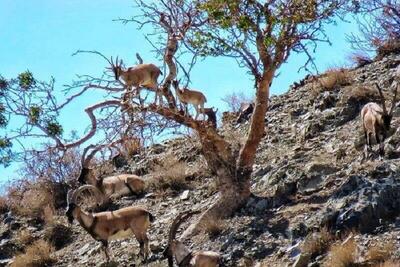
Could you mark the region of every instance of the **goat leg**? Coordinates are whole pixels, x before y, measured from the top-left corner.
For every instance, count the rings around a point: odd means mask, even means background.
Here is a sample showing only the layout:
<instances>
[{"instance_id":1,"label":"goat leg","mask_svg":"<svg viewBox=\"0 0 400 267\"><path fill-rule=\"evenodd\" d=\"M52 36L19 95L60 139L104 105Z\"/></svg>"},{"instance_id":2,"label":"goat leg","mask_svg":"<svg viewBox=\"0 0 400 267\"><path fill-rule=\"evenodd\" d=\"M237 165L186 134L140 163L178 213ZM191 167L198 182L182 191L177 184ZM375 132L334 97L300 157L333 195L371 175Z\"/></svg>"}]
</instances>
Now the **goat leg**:
<instances>
[{"instance_id":1,"label":"goat leg","mask_svg":"<svg viewBox=\"0 0 400 267\"><path fill-rule=\"evenodd\" d=\"M379 145L379 156L381 160L384 156L384 135L381 141L378 133L376 133L376 140Z\"/></svg>"},{"instance_id":2,"label":"goat leg","mask_svg":"<svg viewBox=\"0 0 400 267\"><path fill-rule=\"evenodd\" d=\"M197 119L199 115L199 107L197 105L193 105L196 111L195 121L196 119L197 121Z\"/></svg>"},{"instance_id":3,"label":"goat leg","mask_svg":"<svg viewBox=\"0 0 400 267\"><path fill-rule=\"evenodd\" d=\"M110 257L108 251L108 241L103 240L101 241L103 250L105 254L107 263L111 262L110 261Z\"/></svg>"}]
</instances>

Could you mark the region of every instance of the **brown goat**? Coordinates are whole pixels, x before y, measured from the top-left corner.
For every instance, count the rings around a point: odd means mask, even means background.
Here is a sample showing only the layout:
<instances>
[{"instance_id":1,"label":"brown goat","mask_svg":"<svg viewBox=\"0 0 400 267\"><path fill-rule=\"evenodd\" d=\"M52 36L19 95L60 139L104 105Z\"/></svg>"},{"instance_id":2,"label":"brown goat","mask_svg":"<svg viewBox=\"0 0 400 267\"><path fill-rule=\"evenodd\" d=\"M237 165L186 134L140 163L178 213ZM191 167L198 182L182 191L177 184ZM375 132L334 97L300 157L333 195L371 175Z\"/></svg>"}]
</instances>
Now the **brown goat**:
<instances>
[{"instance_id":1,"label":"brown goat","mask_svg":"<svg viewBox=\"0 0 400 267\"><path fill-rule=\"evenodd\" d=\"M74 191L69 191L67 199L68 205L66 213L69 223L72 223L75 218L83 228L95 239L101 242L108 263L110 259L108 251L108 242L117 239L123 239L135 235L136 238L140 245L140 250L139 254L146 260L149 253L149 240L147 236L147 230L154 219L153 214L142 208L133 206L111 211L96 213L88 213L83 211L76 203L76 199L79 194L79 189Z\"/></svg>"},{"instance_id":2,"label":"brown goat","mask_svg":"<svg viewBox=\"0 0 400 267\"><path fill-rule=\"evenodd\" d=\"M81 183L87 182L90 185L84 185L85 190L94 191L94 193L102 196L102 203L109 198L113 198L132 194L135 195L139 195L145 191L145 181L139 177L133 174L121 174L113 176L98 179L96 178L94 169L85 167L83 167L79 176L77 180ZM82 189L80 192L84 191Z\"/></svg>"},{"instance_id":3,"label":"brown goat","mask_svg":"<svg viewBox=\"0 0 400 267\"><path fill-rule=\"evenodd\" d=\"M393 113L396 103L397 91L398 85L396 85L391 107L389 112L387 112L385 101L382 91L378 84L375 84L377 88L381 98L382 103L382 107L376 103L372 102L368 103L362 108L361 113L361 118L365 137L366 145L365 158L367 158L369 153L372 149L372 136L374 136L379 147L379 153L380 157L384 157L384 142L390 129L391 121L393 117Z\"/></svg>"},{"instance_id":4,"label":"brown goat","mask_svg":"<svg viewBox=\"0 0 400 267\"><path fill-rule=\"evenodd\" d=\"M215 267L220 266L222 258L220 254L212 251L199 251L191 252L182 242L175 239L176 233L180 225L189 217L194 214L199 213L199 211L187 211L178 215L173 222L171 226L169 234L169 238L167 246L163 253L164 258L168 258L168 266L173 267L173 259L174 257L179 267Z\"/></svg>"},{"instance_id":5,"label":"brown goat","mask_svg":"<svg viewBox=\"0 0 400 267\"><path fill-rule=\"evenodd\" d=\"M118 63L118 56L114 64L112 57L111 59L112 69L114 73L116 81L120 79L118 78L122 78L126 86L127 90L123 98L124 102L128 101L133 88L136 87L136 94L139 95L141 87L147 88L155 92L155 99L154 103L156 103L159 96L160 98L160 103L162 100L158 87L158 83L157 81L160 74L162 74L161 70L153 64L139 64L134 67L130 67L126 69L122 69L123 62L121 59Z\"/></svg>"},{"instance_id":6,"label":"brown goat","mask_svg":"<svg viewBox=\"0 0 400 267\"><path fill-rule=\"evenodd\" d=\"M207 101L207 100L203 93L199 92L200 91L190 90L186 88L180 89L179 88L179 82L175 80L174 82L173 80L173 85L177 96L181 103L185 104L186 105L190 103L191 104L192 104L196 111L195 121L197 119L200 112L200 110L202 114L206 113L204 111L204 105Z\"/></svg>"}]
</instances>

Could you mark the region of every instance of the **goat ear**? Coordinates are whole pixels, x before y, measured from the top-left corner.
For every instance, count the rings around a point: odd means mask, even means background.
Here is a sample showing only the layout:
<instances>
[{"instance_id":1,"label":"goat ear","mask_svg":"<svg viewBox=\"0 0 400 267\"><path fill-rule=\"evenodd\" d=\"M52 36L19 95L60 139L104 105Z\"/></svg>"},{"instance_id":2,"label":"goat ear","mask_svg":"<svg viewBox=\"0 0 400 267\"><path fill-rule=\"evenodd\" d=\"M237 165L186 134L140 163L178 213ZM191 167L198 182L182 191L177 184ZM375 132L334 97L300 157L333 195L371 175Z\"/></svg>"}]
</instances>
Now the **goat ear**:
<instances>
[{"instance_id":1,"label":"goat ear","mask_svg":"<svg viewBox=\"0 0 400 267\"><path fill-rule=\"evenodd\" d=\"M389 112L389 115L392 115L395 107L396 106L396 102L398 90L399 85L400 87L399 83L400 81L396 81L394 93L394 96L393 96L391 108Z\"/></svg>"}]
</instances>

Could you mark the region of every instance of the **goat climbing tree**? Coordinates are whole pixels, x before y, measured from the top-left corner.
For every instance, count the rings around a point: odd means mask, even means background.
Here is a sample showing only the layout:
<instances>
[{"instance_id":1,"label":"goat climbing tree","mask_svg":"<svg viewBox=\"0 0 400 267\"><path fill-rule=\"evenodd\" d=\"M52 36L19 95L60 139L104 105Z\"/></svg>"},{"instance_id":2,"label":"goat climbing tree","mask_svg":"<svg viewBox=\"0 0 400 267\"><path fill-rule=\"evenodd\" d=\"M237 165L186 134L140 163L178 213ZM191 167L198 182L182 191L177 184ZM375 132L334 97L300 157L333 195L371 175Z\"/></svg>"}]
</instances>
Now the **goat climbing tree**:
<instances>
[{"instance_id":1,"label":"goat climbing tree","mask_svg":"<svg viewBox=\"0 0 400 267\"><path fill-rule=\"evenodd\" d=\"M168 38L164 59L170 71L163 87L165 97L170 96L169 89L170 81L176 78L176 65L173 57L180 46L194 54L194 58L198 56L226 56L236 59L239 65L247 69L254 80L256 89L255 108L251 118L250 127L246 138L238 154L232 150L228 141L206 122L194 120L190 117L175 112L176 108L170 101L169 107L151 105L146 109L191 128L197 132L201 142L204 155L211 170L216 174L219 196L215 203L203 213L197 224L193 225L192 230L196 230L203 220L210 216L214 218L229 216L250 197L250 176L252 172L257 148L265 132L265 117L268 107L269 89L277 70L288 58L292 51L305 53L307 57L304 67L313 66L312 52L318 42L323 41L328 42L324 30L323 25L334 21L346 5L346 1L338 0L329 1L313 0L299 1L295 0L281 1L208 0L188 1L161 0L157 3L148 4L140 0L136 3L142 8L143 17L130 19L142 26L150 22L156 29L165 29L161 34Z\"/></svg>"},{"instance_id":2,"label":"goat climbing tree","mask_svg":"<svg viewBox=\"0 0 400 267\"><path fill-rule=\"evenodd\" d=\"M219 192L218 198L201 216L197 224L193 225L192 230L196 230L203 220L209 217L217 218L229 216L250 197L250 176L252 172L257 148L265 132L265 121L271 84L281 65L288 59L291 52L304 53L307 57L303 68L314 67L312 53L318 42L329 42L326 37L323 26L339 18L348 1L342 0L269 0L265 1L247 0L169 0L149 1L135 0L142 13L141 16L120 20L125 23L136 22L141 30L151 25L157 37L154 42L149 38L150 43L168 67L165 79L159 87L166 102L160 104L140 101L135 97L124 103L114 98L108 99L84 109L90 118L91 125L88 132L82 137L70 142L62 141L62 128L56 121L57 112L69 102L92 89L106 91L109 97L124 91L123 83L113 80L114 75L107 71L99 78L84 75L81 81L74 82L70 89L80 88L63 104L54 106L51 110L55 115L49 120L41 116L41 108L37 113L32 115L32 107L24 107L24 114L29 124L35 126L53 140L55 146L62 150L85 144L102 129L105 142L118 143L118 136L126 134L133 129L138 131L151 125L159 125L156 132L171 127L183 125L196 131L202 145L202 152L210 169L215 173ZM173 80L182 79L189 84L191 70L198 58L209 56L225 56L236 60L237 64L247 70L254 82L255 92L255 106L246 138L239 152L231 148L230 141L219 134L213 123L202 120L196 120L179 109L171 90ZM187 53L193 55L187 64L181 63L179 55L184 54L187 60ZM93 111L109 109L108 113L100 118ZM11 83L0 80L0 88L10 88ZM84 154L88 153L87 148L97 148L105 145L99 144L87 146ZM91 51L101 56L111 65L110 60L102 54ZM41 119L31 120L36 117Z\"/></svg>"}]
</instances>

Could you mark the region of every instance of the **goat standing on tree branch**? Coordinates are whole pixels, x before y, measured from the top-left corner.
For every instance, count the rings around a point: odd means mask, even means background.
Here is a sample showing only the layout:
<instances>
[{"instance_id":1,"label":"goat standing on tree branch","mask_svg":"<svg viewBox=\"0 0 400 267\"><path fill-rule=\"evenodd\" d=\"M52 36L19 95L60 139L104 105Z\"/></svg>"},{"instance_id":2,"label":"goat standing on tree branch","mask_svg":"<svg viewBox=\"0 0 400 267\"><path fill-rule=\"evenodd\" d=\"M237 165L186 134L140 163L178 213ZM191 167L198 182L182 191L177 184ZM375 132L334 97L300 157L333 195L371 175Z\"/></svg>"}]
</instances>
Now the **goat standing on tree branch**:
<instances>
[{"instance_id":1,"label":"goat standing on tree branch","mask_svg":"<svg viewBox=\"0 0 400 267\"><path fill-rule=\"evenodd\" d=\"M394 109L396 105L397 90L399 86L397 82L395 85L394 94L391 107L389 112L387 112L385 101L382 91L379 85L375 84L378 90L382 103L382 107L376 103L372 102L368 103L363 107L361 111L361 115L362 123L366 141L365 158L368 158L368 154L372 149L372 136L374 136L379 147L379 153L380 157L384 157L384 141L387 136L389 131Z\"/></svg>"},{"instance_id":2,"label":"goat standing on tree branch","mask_svg":"<svg viewBox=\"0 0 400 267\"><path fill-rule=\"evenodd\" d=\"M154 219L154 216L146 210L140 207L136 207L132 206L113 211L102 212L98 213L88 213L83 211L77 204L77 196L79 195L81 188L74 191L69 191L67 197L68 207L66 213L69 223L72 223L75 218L83 228L95 239L101 242L108 262L110 259L108 251L108 242L112 240L126 238L131 236L134 234L140 245L140 250L139 254L146 260L149 253L149 240L147 236L147 230Z\"/></svg>"},{"instance_id":3,"label":"goat standing on tree branch","mask_svg":"<svg viewBox=\"0 0 400 267\"><path fill-rule=\"evenodd\" d=\"M176 233L179 227L186 219L194 214L199 213L199 211L187 211L178 215L173 222L170 229L168 243L166 248L163 253L163 256L168 259L168 263L169 267L173 267L173 259L174 257L179 267L215 267L219 266L222 259L220 254L212 251L198 251L192 252L181 242L175 239Z\"/></svg>"},{"instance_id":4,"label":"goat standing on tree branch","mask_svg":"<svg viewBox=\"0 0 400 267\"><path fill-rule=\"evenodd\" d=\"M156 103L158 97L161 104L162 99L158 87L158 78L160 74L162 74L161 70L153 64L139 64L134 67L130 67L126 69L123 69L123 61L120 59L118 63L118 56L114 64L112 57L111 60L111 68L114 73L116 81L121 77L125 83L126 87L126 92L123 97L123 102L126 103L130 98L131 93L134 87L136 87L136 95L140 96L140 91L141 87L147 88L155 92L155 99L154 103Z\"/></svg>"},{"instance_id":5,"label":"goat standing on tree branch","mask_svg":"<svg viewBox=\"0 0 400 267\"><path fill-rule=\"evenodd\" d=\"M190 90L186 88L180 89L179 88L179 82L175 80L174 79L173 84L176 94L176 95L180 101L182 103L186 106L188 103L192 104L196 111L195 121L196 120L197 120L199 114L199 110L200 108L202 114L204 114L204 105L207 101L207 100L203 93L199 92L200 91ZM186 112L186 107L185 110Z\"/></svg>"}]
</instances>

